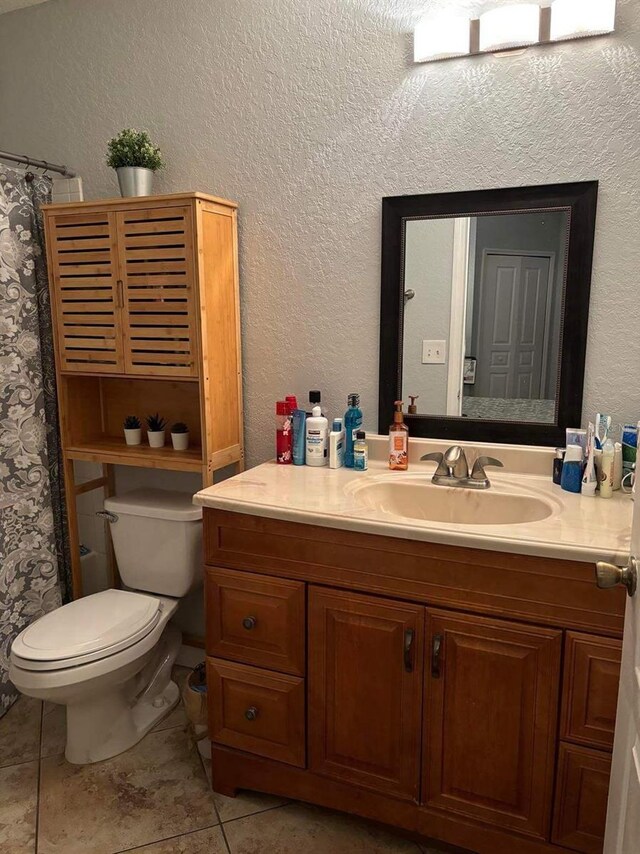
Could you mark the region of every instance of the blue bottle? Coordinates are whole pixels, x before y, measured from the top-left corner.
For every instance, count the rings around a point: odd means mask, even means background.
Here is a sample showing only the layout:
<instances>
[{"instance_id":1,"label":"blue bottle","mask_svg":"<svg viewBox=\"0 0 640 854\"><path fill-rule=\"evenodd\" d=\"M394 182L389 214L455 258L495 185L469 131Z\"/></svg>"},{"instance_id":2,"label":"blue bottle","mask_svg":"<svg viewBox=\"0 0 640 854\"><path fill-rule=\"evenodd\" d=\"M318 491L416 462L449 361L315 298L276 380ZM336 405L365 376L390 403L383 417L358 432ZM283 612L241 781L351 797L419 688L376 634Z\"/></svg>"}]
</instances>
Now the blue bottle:
<instances>
[{"instance_id":1,"label":"blue bottle","mask_svg":"<svg viewBox=\"0 0 640 854\"><path fill-rule=\"evenodd\" d=\"M360 398L358 394L353 393L348 395L348 408L345 414L344 420L346 437L345 456L345 467L354 468L354 443L357 438L357 433L361 427L363 419L363 414L360 408Z\"/></svg>"},{"instance_id":2,"label":"blue bottle","mask_svg":"<svg viewBox=\"0 0 640 854\"><path fill-rule=\"evenodd\" d=\"M583 468L583 460L582 449L580 445L568 444L566 453L562 470L561 481L561 488L567 492L580 493L581 491Z\"/></svg>"}]
</instances>

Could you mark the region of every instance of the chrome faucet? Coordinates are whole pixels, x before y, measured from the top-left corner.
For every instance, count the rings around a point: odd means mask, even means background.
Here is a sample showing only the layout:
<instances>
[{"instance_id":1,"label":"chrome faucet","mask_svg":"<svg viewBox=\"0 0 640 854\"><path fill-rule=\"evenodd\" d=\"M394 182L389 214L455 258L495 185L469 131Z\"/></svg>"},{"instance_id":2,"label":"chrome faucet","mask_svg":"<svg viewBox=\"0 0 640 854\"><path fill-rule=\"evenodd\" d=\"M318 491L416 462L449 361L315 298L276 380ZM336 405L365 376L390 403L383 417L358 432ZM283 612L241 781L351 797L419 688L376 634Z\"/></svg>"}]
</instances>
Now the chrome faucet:
<instances>
[{"instance_id":1,"label":"chrome faucet","mask_svg":"<svg viewBox=\"0 0 640 854\"><path fill-rule=\"evenodd\" d=\"M470 475L466 454L463 448L457 445L451 447L445 453L435 452L422 456L421 461L436 461L438 465L432 480L434 484L439 485L477 489L488 489L491 485L484 469L489 466L504 467L502 462L494 458L486 456L479 456L475 461Z\"/></svg>"}]
</instances>

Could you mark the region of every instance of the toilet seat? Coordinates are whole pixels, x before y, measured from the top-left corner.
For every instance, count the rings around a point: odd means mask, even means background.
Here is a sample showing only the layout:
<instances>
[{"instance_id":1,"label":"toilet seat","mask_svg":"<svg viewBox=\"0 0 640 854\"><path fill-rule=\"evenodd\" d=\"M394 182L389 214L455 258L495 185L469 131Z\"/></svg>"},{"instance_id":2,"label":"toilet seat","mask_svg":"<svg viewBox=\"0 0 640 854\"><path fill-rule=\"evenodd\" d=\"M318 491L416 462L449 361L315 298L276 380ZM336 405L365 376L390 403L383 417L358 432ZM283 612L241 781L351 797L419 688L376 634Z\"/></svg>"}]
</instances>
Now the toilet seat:
<instances>
[{"instance_id":1,"label":"toilet seat","mask_svg":"<svg viewBox=\"0 0 640 854\"><path fill-rule=\"evenodd\" d=\"M130 591L111 589L79 599L45 615L23 631L14 641L11 651L12 661L23 670L39 671L59 670L106 658L135 644L149 634L160 620L163 604L160 598Z\"/></svg>"}]
</instances>

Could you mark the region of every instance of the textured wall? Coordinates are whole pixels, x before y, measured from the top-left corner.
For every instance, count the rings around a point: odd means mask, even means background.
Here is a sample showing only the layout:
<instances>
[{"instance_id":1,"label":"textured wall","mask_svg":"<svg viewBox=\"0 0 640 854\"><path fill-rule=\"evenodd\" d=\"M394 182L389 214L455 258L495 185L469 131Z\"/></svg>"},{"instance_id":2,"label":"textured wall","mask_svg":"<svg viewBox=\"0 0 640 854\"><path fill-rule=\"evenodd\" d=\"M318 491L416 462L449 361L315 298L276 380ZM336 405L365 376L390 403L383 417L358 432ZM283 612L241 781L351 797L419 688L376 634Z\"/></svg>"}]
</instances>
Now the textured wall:
<instances>
[{"instance_id":1,"label":"textured wall","mask_svg":"<svg viewBox=\"0 0 640 854\"><path fill-rule=\"evenodd\" d=\"M0 135L2 147L72 164L84 176L86 198L115 194L116 183L104 163L105 140L124 125L147 127L163 146L170 164L158 190L200 188L235 198L240 202L247 440L251 463L272 454L272 401L287 392L322 387L331 411L342 411L347 391L361 391L368 429L376 427L381 196L599 178L601 187L586 384L586 412L607 408L622 419L640 414L637 276L640 269L640 55L640 3L619 0L619 33L614 37L564 45L500 59L492 57L412 67L408 31L424 9L451 8L453 0L215 0L56 0L0 17ZM479 4L459 0L458 7L475 10Z\"/></svg>"}]
</instances>

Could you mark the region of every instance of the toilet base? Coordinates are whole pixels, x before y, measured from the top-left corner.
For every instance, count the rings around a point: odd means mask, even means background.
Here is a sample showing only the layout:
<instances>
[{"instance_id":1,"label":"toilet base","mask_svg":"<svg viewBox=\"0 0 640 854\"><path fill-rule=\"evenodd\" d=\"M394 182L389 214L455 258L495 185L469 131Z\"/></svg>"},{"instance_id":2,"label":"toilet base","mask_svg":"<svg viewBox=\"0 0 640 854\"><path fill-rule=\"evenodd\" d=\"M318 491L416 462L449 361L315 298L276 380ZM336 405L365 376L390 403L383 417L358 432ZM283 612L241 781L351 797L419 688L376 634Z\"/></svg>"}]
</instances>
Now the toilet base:
<instances>
[{"instance_id":1,"label":"toilet base","mask_svg":"<svg viewBox=\"0 0 640 854\"><path fill-rule=\"evenodd\" d=\"M171 672L181 644L181 634L173 625L168 625L159 643L143 667L119 685L112 686L107 690L67 702L67 740L65 754L67 761L73 764L87 764L101 761L122 753L136 744L164 717L177 705L180 699L180 692L177 685L171 678Z\"/></svg>"}]
</instances>

